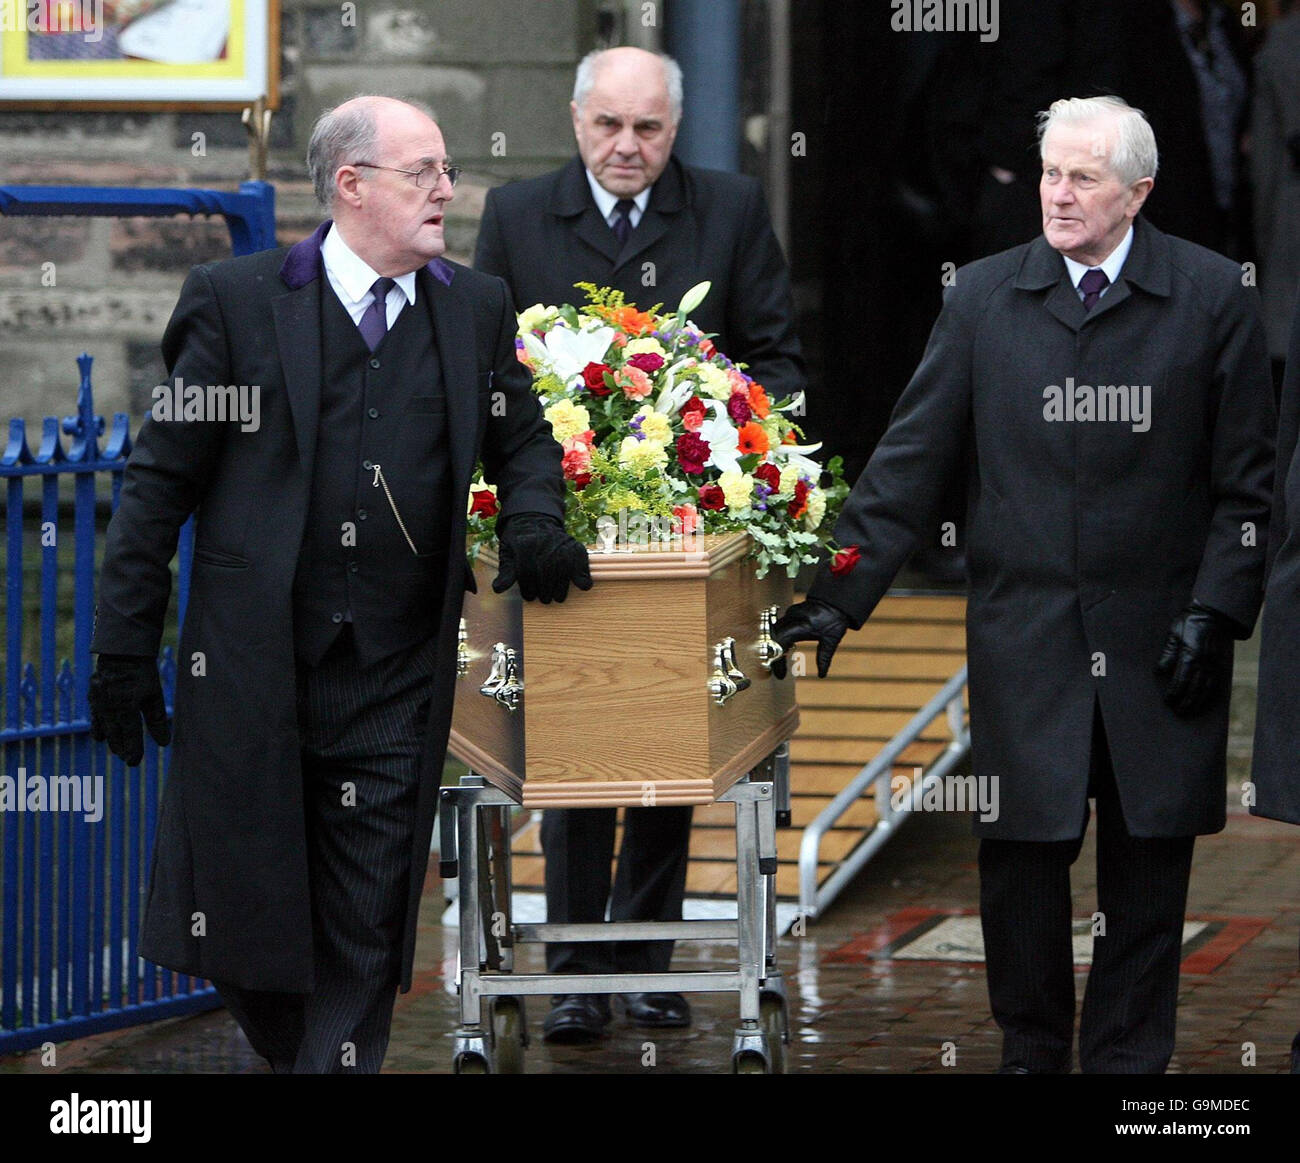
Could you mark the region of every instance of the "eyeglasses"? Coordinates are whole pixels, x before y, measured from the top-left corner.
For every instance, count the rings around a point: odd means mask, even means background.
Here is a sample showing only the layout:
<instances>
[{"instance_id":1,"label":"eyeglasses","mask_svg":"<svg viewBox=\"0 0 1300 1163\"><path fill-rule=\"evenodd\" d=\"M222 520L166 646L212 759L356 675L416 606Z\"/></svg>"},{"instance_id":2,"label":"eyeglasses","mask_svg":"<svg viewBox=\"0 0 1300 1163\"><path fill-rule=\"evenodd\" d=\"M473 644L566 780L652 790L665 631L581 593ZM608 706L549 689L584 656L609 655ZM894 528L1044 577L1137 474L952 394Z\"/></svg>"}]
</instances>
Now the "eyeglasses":
<instances>
[{"instance_id":1,"label":"eyeglasses","mask_svg":"<svg viewBox=\"0 0 1300 1163\"><path fill-rule=\"evenodd\" d=\"M441 177L446 176L450 185L454 188L463 170L458 166L449 166L444 168L432 163L416 171L364 162L355 162L351 165L387 170L415 176L417 188L432 189L436 187Z\"/></svg>"}]
</instances>

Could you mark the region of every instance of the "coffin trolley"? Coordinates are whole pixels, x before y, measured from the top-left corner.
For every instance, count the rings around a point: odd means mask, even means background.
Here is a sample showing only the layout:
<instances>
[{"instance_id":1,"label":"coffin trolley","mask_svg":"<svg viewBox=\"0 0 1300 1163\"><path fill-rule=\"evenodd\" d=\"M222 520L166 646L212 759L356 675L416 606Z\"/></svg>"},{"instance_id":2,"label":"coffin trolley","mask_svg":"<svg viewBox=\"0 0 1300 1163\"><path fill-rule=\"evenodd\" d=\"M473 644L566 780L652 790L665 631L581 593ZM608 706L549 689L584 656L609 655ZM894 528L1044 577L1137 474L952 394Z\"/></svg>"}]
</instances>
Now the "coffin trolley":
<instances>
[{"instance_id":1,"label":"coffin trolley","mask_svg":"<svg viewBox=\"0 0 1300 1163\"><path fill-rule=\"evenodd\" d=\"M457 1073L521 1073L527 1036L524 998L564 993L737 992L740 1012L730 1057L735 1073L782 1073L788 1039L787 1006L776 959L776 825L789 817L789 740L799 723L792 680L776 680L768 669L780 651L767 632L792 593L785 575L756 579L746 534L681 538L630 550L591 548L592 590L548 606L521 602L516 591L494 596L486 583L497 563L486 551L480 558L477 595L467 595L458 659L462 686L456 704L448 751L471 770L458 786L441 789L441 876L458 880L460 1025L453 1035L453 1063ZM579 924L518 924L511 915L511 809L691 805L733 803L736 812L737 920ZM736 942L736 969L638 974L526 974L514 972L514 948L525 943L670 939Z\"/></svg>"}]
</instances>

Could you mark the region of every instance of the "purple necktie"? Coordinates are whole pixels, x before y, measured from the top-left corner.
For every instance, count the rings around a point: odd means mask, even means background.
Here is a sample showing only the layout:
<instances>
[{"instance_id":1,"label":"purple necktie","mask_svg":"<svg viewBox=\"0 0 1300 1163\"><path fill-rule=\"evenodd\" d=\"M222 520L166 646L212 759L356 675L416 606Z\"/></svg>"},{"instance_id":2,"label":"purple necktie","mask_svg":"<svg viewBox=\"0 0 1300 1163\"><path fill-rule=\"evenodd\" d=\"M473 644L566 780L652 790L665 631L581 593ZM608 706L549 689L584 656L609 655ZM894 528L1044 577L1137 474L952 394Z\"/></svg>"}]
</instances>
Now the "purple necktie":
<instances>
[{"instance_id":1,"label":"purple necktie","mask_svg":"<svg viewBox=\"0 0 1300 1163\"><path fill-rule=\"evenodd\" d=\"M1110 280L1103 270L1097 268L1086 271L1080 280L1079 287L1084 293L1083 302L1086 310L1091 311L1098 301L1102 292L1109 284Z\"/></svg>"},{"instance_id":2,"label":"purple necktie","mask_svg":"<svg viewBox=\"0 0 1300 1163\"><path fill-rule=\"evenodd\" d=\"M631 213L635 205L633 201L628 199L620 199L614 207L617 217L612 227L620 246L625 245L632 230Z\"/></svg>"},{"instance_id":3,"label":"purple necktie","mask_svg":"<svg viewBox=\"0 0 1300 1163\"><path fill-rule=\"evenodd\" d=\"M371 290L374 297L372 302L367 308L358 325L363 338L372 352L377 348L387 332L386 299L391 288L396 285L392 278L380 277L373 284Z\"/></svg>"}]
</instances>

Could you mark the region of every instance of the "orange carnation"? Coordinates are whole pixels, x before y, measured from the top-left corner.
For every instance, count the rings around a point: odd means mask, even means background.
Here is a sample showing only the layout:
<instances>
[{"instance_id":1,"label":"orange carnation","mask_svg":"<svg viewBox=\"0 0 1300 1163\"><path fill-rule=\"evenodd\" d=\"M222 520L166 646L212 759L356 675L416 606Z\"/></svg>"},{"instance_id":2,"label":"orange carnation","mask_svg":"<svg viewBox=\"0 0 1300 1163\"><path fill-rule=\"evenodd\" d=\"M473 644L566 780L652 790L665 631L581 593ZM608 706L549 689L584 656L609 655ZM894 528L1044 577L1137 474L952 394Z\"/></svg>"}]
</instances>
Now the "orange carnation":
<instances>
[{"instance_id":1,"label":"orange carnation","mask_svg":"<svg viewBox=\"0 0 1300 1163\"><path fill-rule=\"evenodd\" d=\"M738 448L742 455L753 453L764 455L769 449L769 441L766 433L760 425L752 421L743 425L738 431Z\"/></svg>"},{"instance_id":2,"label":"orange carnation","mask_svg":"<svg viewBox=\"0 0 1300 1163\"><path fill-rule=\"evenodd\" d=\"M770 413L770 402L763 386L757 383L751 383L749 387L749 401L752 412L760 419L766 419Z\"/></svg>"},{"instance_id":3,"label":"orange carnation","mask_svg":"<svg viewBox=\"0 0 1300 1163\"><path fill-rule=\"evenodd\" d=\"M647 312L637 310L632 306L613 309L612 316L615 324L630 335L641 336L652 333L655 328L655 316Z\"/></svg>"}]
</instances>

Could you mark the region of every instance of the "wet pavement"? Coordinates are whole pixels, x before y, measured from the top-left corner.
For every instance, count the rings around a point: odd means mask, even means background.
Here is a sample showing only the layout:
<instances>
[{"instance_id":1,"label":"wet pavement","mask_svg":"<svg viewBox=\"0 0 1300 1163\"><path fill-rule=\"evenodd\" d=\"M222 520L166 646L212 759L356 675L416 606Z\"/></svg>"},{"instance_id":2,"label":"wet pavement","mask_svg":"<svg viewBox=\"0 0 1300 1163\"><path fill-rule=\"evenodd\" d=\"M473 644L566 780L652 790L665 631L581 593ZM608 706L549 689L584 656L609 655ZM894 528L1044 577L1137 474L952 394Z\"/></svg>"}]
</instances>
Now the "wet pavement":
<instances>
[{"instance_id":1,"label":"wet pavement","mask_svg":"<svg viewBox=\"0 0 1300 1163\"><path fill-rule=\"evenodd\" d=\"M912 818L820 920L807 924L805 935L782 937L779 953L790 999L790 1072L893 1073L991 1072L999 1064L999 1033L990 1016L981 963L912 959L900 945L910 936L932 928L942 914L974 915L978 898L975 843L963 818L933 813ZM1206 922L1185 945L1177 1045L1170 1073L1283 1073L1300 1014L1297 938L1300 918L1300 829L1251 817L1233 808L1224 833L1198 839L1189 900L1188 919ZM0 1059L0 1073L259 1073L266 1069L227 1014L219 1010L60 1044L55 1067L41 1067L39 1051ZM528 1021L532 1042L525 1056L526 1073L707 1073L727 1071L737 1006L733 994L693 995L694 1026L672 1031L636 1030L617 1015L601 1043L587 1047L550 1047L539 1039L545 999L530 999ZM446 1073L452 1068L449 1034L456 1024L456 1000L447 985L455 963L455 931L442 927L442 884L431 879L425 897L413 989L398 999L385 1072ZM1095 908L1094 848L1090 837L1074 870L1075 917L1085 920ZM724 944L679 945L674 967L728 968L732 954ZM517 964L521 971L541 971L540 949L524 947ZM1077 969L1080 999L1087 968Z\"/></svg>"}]
</instances>

